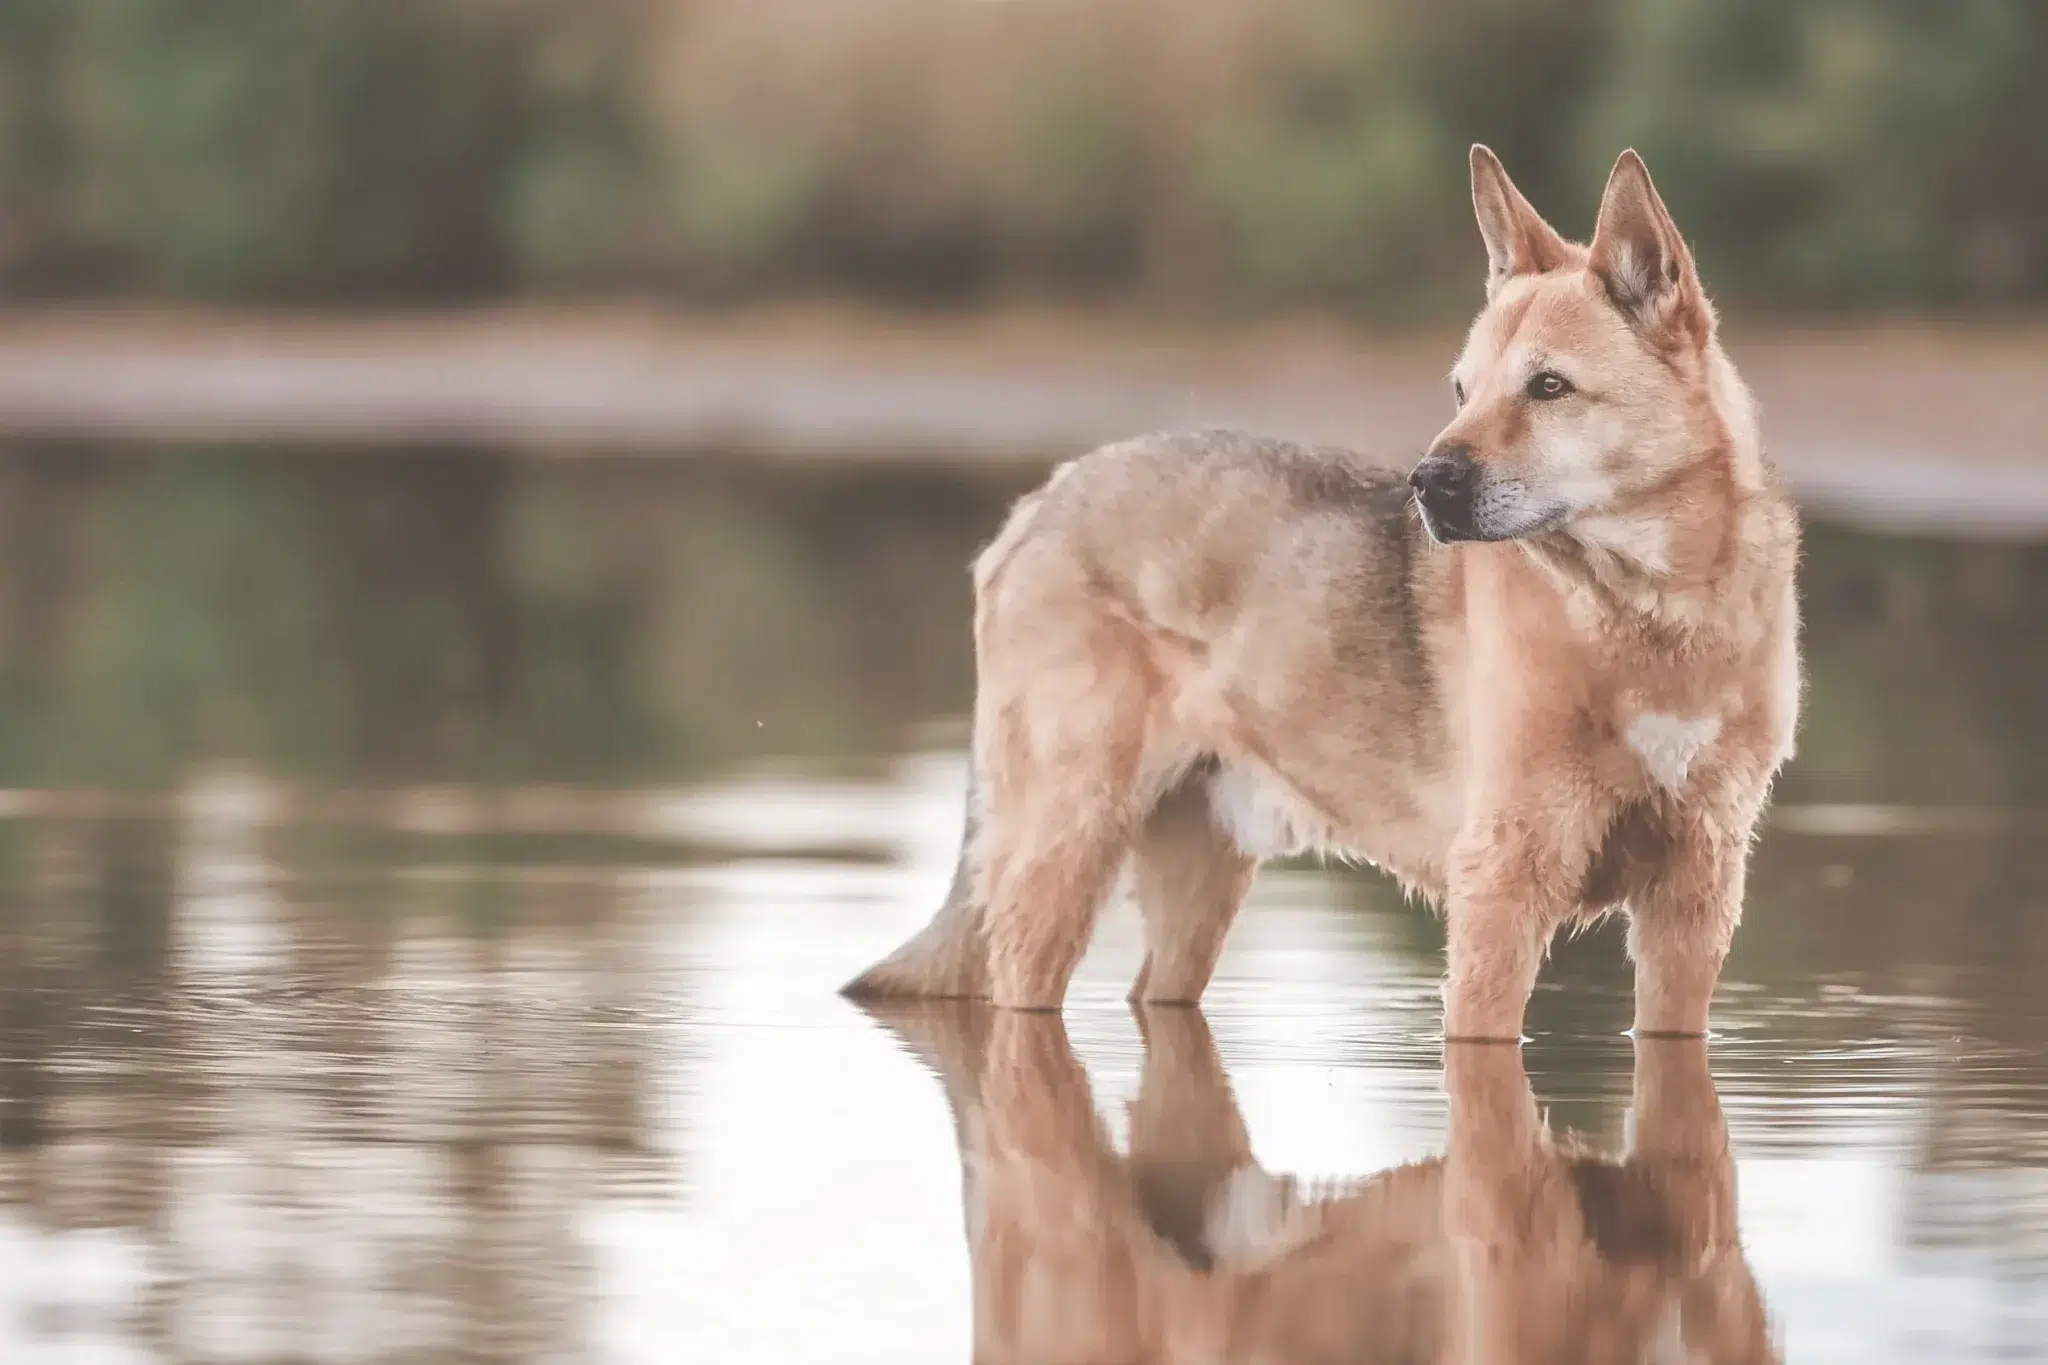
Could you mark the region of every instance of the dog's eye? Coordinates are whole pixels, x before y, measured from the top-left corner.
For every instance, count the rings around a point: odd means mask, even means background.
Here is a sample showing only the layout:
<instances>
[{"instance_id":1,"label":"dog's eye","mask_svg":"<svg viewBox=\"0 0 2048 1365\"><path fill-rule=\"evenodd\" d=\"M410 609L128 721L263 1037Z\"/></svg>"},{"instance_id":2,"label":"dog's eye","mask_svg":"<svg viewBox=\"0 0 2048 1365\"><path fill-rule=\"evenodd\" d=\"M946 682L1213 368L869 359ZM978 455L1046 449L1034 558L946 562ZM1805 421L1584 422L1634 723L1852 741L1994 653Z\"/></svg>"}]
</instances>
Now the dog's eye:
<instances>
[{"instance_id":1,"label":"dog's eye","mask_svg":"<svg viewBox=\"0 0 2048 1365\"><path fill-rule=\"evenodd\" d=\"M1562 398L1573 391L1573 386L1560 375L1550 371L1542 371L1533 376L1524 389L1528 397L1535 400L1546 401Z\"/></svg>"},{"instance_id":2,"label":"dog's eye","mask_svg":"<svg viewBox=\"0 0 2048 1365\"><path fill-rule=\"evenodd\" d=\"M1464 387L1460 381L1453 379L1452 384L1454 402L1458 407L1462 407L1467 399Z\"/></svg>"}]
</instances>

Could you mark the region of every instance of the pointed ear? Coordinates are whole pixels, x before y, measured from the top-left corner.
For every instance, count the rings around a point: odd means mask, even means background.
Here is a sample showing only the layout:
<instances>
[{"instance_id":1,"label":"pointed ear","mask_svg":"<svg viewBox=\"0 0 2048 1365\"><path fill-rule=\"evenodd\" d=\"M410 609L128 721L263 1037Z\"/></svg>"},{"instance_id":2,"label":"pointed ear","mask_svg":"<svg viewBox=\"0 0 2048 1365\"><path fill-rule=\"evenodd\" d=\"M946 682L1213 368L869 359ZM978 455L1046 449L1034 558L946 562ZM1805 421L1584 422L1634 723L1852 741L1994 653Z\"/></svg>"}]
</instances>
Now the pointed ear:
<instances>
[{"instance_id":1,"label":"pointed ear","mask_svg":"<svg viewBox=\"0 0 2048 1365\"><path fill-rule=\"evenodd\" d=\"M1675 338L1692 336L1703 342L1713 327L1713 318L1698 277L1694 260L1639 156L1631 149L1620 153L1604 192L1587 266L1601 282L1611 300L1635 326L1650 334Z\"/></svg>"},{"instance_id":2,"label":"pointed ear","mask_svg":"<svg viewBox=\"0 0 2048 1365\"><path fill-rule=\"evenodd\" d=\"M1564 266L1572 256L1569 246L1516 189L1498 158L1484 145L1474 144L1469 152L1474 208L1489 260L1488 289L1489 298L1505 280L1515 275L1541 273Z\"/></svg>"}]
</instances>

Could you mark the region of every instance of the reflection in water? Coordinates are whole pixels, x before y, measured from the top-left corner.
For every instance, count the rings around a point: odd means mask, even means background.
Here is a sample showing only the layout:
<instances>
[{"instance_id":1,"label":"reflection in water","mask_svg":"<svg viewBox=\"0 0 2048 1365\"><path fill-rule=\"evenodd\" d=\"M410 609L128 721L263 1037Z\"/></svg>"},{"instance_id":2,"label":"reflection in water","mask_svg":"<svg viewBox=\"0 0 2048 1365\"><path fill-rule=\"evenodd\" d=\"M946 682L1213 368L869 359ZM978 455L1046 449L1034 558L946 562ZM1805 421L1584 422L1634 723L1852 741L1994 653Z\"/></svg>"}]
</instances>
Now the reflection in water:
<instances>
[{"instance_id":1,"label":"reflection in water","mask_svg":"<svg viewBox=\"0 0 2048 1365\"><path fill-rule=\"evenodd\" d=\"M1189 1330L1260 1332L1290 1350L1376 1322L1447 1352L1513 1305L1520 1346L1579 1339L1587 1319L1672 1350L1672 1324L1743 1352L1760 1344L1752 1266L1789 1360L1868 1365L2048 1358L2048 867L2037 838L2048 791L2048 545L1877 537L1817 526L1808 539L1809 724L1756 859L1711 1051L1742 1187L1740 1257L1711 1091L1629 1049L1627 964L1601 935L1561 945L1530 1011L1529 1077L1446 1061L1438 1038L1441 929L1368 874L1286 865L1263 870L1207 1000L1229 1085L1195 1016L1132 1021L1121 1000L1141 949L1130 917L1110 916L1058 1033L1025 1023L924 1035L945 1095L834 988L931 913L957 848L962 756L917 745L969 698L966 563L1017 485L1008 474L777 470L705 459L535 462L487 451L196 451L0 446L0 1360L130 1363L544 1361L919 1365L968 1358L974 1326L1027 1327L976 1302L959 1236L958 1151L1064 1153L1065 1166L1003 1166L1013 1231L1123 1265L1122 1293L1180 1294ZM1471 1148L1468 1104L1494 1109L1505 1154ZM944 1104L974 1094L978 1125L950 1130Z\"/></svg>"},{"instance_id":2,"label":"reflection in water","mask_svg":"<svg viewBox=\"0 0 2048 1365\"><path fill-rule=\"evenodd\" d=\"M518 837L296 820L217 790L155 814L0 819L0 1359L146 1362L503 1360L856 1362L903 1365L967 1359L974 1330L1031 1335L1037 1301L974 1286L1032 1239L1064 1248L1018 1284L1040 1295L1122 1268L1068 1316L1108 1332L1144 1287L1189 1331L1262 1335L1280 1360L1330 1339L1455 1347L1512 1294L1520 1346L1695 1330L1745 1357L1762 1328L1746 1260L1792 1360L1878 1365L2027 1358L2048 1346L2048 1069L2041 938L2009 929L2048 887L2030 847L2016 840L1854 841L1775 835L1711 1044L1719 1101L1693 1051L1635 1052L1626 1039L1629 977L1617 945L1595 937L1562 947L1523 1052L1442 1050L1431 923L1360 877L1280 866L1260 878L1203 1014L1128 1012L1120 998L1141 947L1133 915L1111 916L1064 1019L893 1020L947 1081L943 1091L833 987L944 890L958 818L959 754L907 761L893 782L766 780L703 793L695 809L743 852L680 862L669 845L547 836L521 806ZM973 1264L959 1253L962 1149L969 1153L973 1236L1008 1227ZM860 860L806 841L853 831L871 842ZM1738 1253L1721 1107L1742 1186ZM1820 869L1856 866L1850 886L1826 891ZM1935 910L1952 926L1903 935Z\"/></svg>"},{"instance_id":3,"label":"reflection in water","mask_svg":"<svg viewBox=\"0 0 2048 1365\"><path fill-rule=\"evenodd\" d=\"M1631 1137L1623 1156L1550 1131L1539 1114L1519 1048L1463 1044L1446 1047L1447 1145L1443 1155L1318 1189L1261 1167L1201 1012L1188 1008L1140 1009L1143 1065L1123 1153L1111 1141L1060 1017L926 1005L879 1012L942 1079L959 1141L974 1308L973 1359L993 1365L1040 1362L1347 1361L1662 1365L1777 1361L1763 1305L1738 1240L1733 1160L1703 1041L1640 1040L1635 1044Z\"/></svg>"},{"instance_id":4,"label":"reflection in water","mask_svg":"<svg viewBox=\"0 0 2048 1365\"><path fill-rule=\"evenodd\" d=\"M268 776L318 782L616 780L703 771L761 752L828 756L886 751L905 727L954 708L969 686L967 562L1015 489L1015 475L912 476L856 469L801 478L712 458L527 463L507 452L467 449L167 449L0 442L0 786L167 788L199 764L230 757Z\"/></svg>"},{"instance_id":5,"label":"reflection in water","mask_svg":"<svg viewBox=\"0 0 2048 1365\"><path fill-rule=\"evenodd\" d=\"M314 784L675 780L758 756L863 757L896 751L908 727L964 713L971 697L968 561L1032 474L979 469L892 471L852 462L804 471L713 458L541 461L480 449L173 449L0 442L0 787L168 789L205 763L228 759L265 776ZM1812 687L1798 757L1780 786L1790 800L2048 805L2048 545L1875 536L1819 525L1809 531L1802 585Z\"/></svg>"},{"instance_id":6,"label":"reflection in water","mask_svg":"<svg viewBox=\"0 0 2048 1365\"><path fill-rule=\"evenodd\" d=\"M642 1112L654 1035L644 1026L651 980L642 915L610 877L527 885L507 870L413 867L336 855L331 832L263 829L235 821L109 820L0 825L9 865L0 1000L0 1342L168 1361L563 1359L581 1351L588 1334L590 1254L581 1221L592 1203L673 1184L672 1163Z\"/></svg>"}]
</instances>

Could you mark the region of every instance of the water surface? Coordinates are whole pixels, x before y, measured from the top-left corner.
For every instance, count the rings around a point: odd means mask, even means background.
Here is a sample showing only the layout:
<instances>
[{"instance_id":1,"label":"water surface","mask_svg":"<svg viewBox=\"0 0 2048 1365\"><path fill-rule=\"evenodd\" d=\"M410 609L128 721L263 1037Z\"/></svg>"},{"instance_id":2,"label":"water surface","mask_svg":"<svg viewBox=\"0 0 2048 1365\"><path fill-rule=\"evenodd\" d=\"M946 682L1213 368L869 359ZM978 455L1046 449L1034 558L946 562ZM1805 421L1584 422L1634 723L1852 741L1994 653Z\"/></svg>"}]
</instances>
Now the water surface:
<instances>
[{"instance_id":1,"label":"water surface","mask_svg":"<svg viewBox=\"0 0 2048 1365\"><path fill-rule=\"evenodd\" d=\"M1001 1247L1034 1247L1047 1267L1114 1255L1185 1324L1225 1315L1245 1276L1231 1249L1281 1246L1303 1199L1354 1211L1377 1172L1442 1158L1465 1192L1509 1189L1473 1136L1521 1130L1456 1117L1537 1105L1584 1196L1532 1220L1549 1247L1633 1189L1637 1231L1582 1265L1590 1308L1634 1266L1663 1294L1715 1274L1729 1333L1752 1307L1787 1360L1979 1362L2048 1357L2048 767L2048 551L2032 543L1886 538L1816 527L1805 584L1812 686L1801 756L1782 784L1703 1064L1637 1055L1619 943L1600 933L1559 947L1517 1067L1446 1068L1437 1028L1438 927L1369 875L1300 865L1265 870L1202 1012L1137 1017L1121 1001L1139 952L1133 915L1111 913L1060 1024L862 1013L833 989L930 913L959 833L967 559L1015 486L974 476L770 475L716 460L545 466L486 451L173 451L41 446L0 453L0 1357L10 1361L964 1361L974 1357L976 1278L1001 1286ZM1441 1239L1377 1262L1414 1209L1346 1223L1359 1259L1327 1282L1276 1278L1301 1323L1413 1280L1425 1304ZM1250 1242L1203 1237L1220 1199ZM1667 1109L1629 1117L1636 1089L1657 1075Z\"/></svg>"}]
</instances>

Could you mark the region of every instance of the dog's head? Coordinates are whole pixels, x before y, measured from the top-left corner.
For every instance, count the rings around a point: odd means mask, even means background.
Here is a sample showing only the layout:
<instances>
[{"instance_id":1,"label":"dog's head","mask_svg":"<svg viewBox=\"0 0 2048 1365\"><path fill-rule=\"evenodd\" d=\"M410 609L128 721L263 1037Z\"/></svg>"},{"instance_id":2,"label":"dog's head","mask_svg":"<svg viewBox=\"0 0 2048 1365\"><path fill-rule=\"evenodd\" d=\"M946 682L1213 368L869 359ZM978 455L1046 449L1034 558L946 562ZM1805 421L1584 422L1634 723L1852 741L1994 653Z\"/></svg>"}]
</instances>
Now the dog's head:
<instances>
[{"instance_id":1,"label":"dog's head","mask_svg":"<svg viewBox=\"0 0 2048 1365\"><path fill-rule=\"evenodd\" d=\"M1457 413L1410 476L1424 524L1439 541L1520 539L1553 532L1621 543L1651 540L1656 527L1630 518L1723 442L1714 394L1722 368L1713 316L1690 253L1637 154L1622 152L1608 180L1590 246L1566 241L1526 202L1491 151L1475 145L1470 156L1475 208L1488 259L1487 301L1450 376ZM1645 543L1632 547L1655 559L1658 547Z\"/></svg>"}]
</instances>

